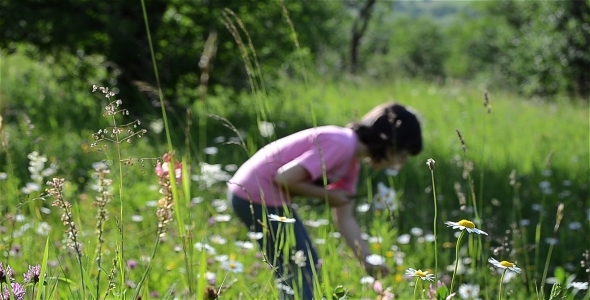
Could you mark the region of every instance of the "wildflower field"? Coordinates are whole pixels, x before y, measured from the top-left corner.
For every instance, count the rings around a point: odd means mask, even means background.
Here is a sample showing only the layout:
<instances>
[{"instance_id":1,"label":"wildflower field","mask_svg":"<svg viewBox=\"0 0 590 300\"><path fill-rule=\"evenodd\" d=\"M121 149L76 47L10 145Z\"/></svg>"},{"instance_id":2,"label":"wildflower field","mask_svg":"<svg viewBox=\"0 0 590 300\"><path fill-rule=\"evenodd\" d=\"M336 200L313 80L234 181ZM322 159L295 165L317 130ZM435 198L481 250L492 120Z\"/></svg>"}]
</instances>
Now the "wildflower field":
<instances>
[{"instance_id":1,"label":"wildflower field","mask_svg":"<svg viewBox=\"0 0 590 300\"><path fill-rule=\"evenodd\" d=\"M317 299L570 299L590 299L587 286L590 279L589 130L588 105L562 99L551 102L536 101L459 83L438 84L406 80L383 82L341 80L337 82L313 78L285 83L272 92L260 90L231 99L220 93L203 101L194 101L189 111L138 112L116 94L116 87L70 86L65 91L46 69L19 56L5 55L0 85L2 116L0 135L0 299L277 299L277 289L292 289L275 283L271 265L256 245L265 233L249 232L236 220L226 200L225 183L238 166L261 145L305 127L328 124L346 125L380 102L395 99L418 110L423 122L425 150L407 164L401 172L378 174L363 168L359 184L357 215L375 255L366 259L388 265L395 273L384 278L368 277L336 231L325 203L301 198L294 202L314 240L322 260L317 283ZM283 249L296 264L306 264L305 255ZM290 223L286 216L269 216L269 221Z\"/></svg>"}]
</instances>

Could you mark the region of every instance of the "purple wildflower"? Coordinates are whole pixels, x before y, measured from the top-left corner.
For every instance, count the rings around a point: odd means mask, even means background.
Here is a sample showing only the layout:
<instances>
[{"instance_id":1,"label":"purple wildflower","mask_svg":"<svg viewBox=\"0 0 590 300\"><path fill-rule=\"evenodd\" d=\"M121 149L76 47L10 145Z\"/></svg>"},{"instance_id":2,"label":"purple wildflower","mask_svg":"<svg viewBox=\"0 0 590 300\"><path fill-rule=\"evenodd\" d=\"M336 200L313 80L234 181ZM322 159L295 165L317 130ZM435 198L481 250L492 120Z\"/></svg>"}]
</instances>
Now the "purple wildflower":
<instances>
[{"instance_id":1,"label":"purple wildflower","mask_svg":"<svg viewBox=\"0 0 590 300\"><path fill-rule=\"evenodd\" d=\"M29 266L28 270L24 275L24 283L31 283L35 284L39 282L40 278L40 272L41 270L40 265L37 265L33 266Z\"/></svg>"},{"instance_id":2,"label":"purple wildflower","mask_svg":"<svg viewBox=\"0 0 590 300\"><path fill-rule=\"evenodd\" d=\"M135 289L136 287L136 285L132 280L128 279L125 282L126 286L131 289Z\"/></svg>"},{"instance_id":3,"label":"purple wildflower","mask_svg":"<svg viewBox=\"0 0 590 300\"><path fill-rule=\"evenodd\" d=\"M11 282L12 295L8 287L4 287L3 291L0 294L0 300L8 300L12 299L11 296L13 297L14 300L24 300L25 298L25 294L26 292L23 286L17 283L13 282L12 284Z\"/></svg>"},{"instance_id":4,"label":"purple wildflower","mask_svg":"<svg viewBox=\"0 0 590 300\"><path fill-rule=\"evenodd\" d=\"M127 267L132 270L136 268L138 264L136 260L130 259L128 260L127 261Z\"/></svg>"},{"instance_id":5,"label":"purple wildflower","mask_svg":"<svg viewBox=\"0 0 590 300\"><path fill-rule=\"evenodd\" d=\"M12 268L10 266L6 265L6 267L3 267L2 263L0 261L0 283L6 283L14 281L13 274L14 276Z\"/></svg>"},{"instance_id":6,"label":"purple wildflower","mask_svg":"<svg viewBox=\"0 0 590 300\"><path fill-rule=\"evenodd\" d=\"M156 299L160 298L160 294L156 291L151 291L150 294L150 298L156 298Z\"/></svg>"}]
</instances>

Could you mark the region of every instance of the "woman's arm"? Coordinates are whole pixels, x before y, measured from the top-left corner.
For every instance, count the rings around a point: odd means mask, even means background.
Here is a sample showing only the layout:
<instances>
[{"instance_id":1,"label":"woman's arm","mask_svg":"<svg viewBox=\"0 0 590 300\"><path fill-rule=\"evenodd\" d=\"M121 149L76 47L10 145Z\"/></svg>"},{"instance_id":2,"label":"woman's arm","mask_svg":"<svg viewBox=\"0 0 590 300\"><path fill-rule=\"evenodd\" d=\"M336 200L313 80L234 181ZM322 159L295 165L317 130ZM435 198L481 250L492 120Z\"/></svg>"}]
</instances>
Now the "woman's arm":
<instances>
[{"instance_id":1,"label":"woman's arm","mask_svg":"<svg viewBox=\"0 0 590 300\"><path fill-rule=\"evenodd\" d=\"M360 261L364 262L366 257L372 254L365 240L361 236L361 230L354 216L354 203L352 202L332 209L333 218L337 228L357 257Z\"/></svg>"},{"instance_id":2,"label":"woman's arm","mask_svg":"<svg viewBox=\"0 0 590 300\"><path fill-rule=\"evenodd\" d=\"M291 195L307 196L326 200L332 208L333 207L338 206L353 202L352 197L346 192L342 190L329 190L324 187L313 184L309 173L304 167L298 164L287 164L279 169L274 177L277 184L287 191Z\"/></svg>"},{"instance_id":3,"label":"woman's arm","mask_svg":"<svg viewBox=\"0 0 590 300\"><path fill-rule=\"evenodd\" d=\"M355 207L354 202L352 202L332 209L334 220L339 231L346 241L348 245L353 251L367 272L372 276L385 276L390 273L386 265L372 265L365 260L367 256L372 254L366 241L361 236L361 230L354 216L354 211Z\"/></svg>"}]
</instances>

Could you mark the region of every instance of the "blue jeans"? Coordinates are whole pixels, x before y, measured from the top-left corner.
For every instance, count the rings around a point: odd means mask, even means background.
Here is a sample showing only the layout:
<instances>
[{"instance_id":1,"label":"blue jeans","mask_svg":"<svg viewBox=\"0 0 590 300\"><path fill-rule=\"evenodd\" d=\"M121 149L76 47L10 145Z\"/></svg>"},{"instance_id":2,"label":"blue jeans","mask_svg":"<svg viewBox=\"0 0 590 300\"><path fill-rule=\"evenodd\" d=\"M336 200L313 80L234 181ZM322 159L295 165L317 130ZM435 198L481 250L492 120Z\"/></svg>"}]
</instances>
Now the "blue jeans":
<instances>
[{"instance_id":1,"label":"blue jeans","mask_svg":"<svg viewBox=\"0 0 590 300\"><path fill-rule=\"evenodd\" d=\"M283 223L276 221L267 221L268 229L264 238L258 240L259 246L263 251L268 261L274 268L275 276L279 284L286 288L280 288L279 292L281 299L294 299L293 295L286 290L290 287L294 290L298 290L298 294L301 299L308 300L313 299L314 283L314 267L315 269L315 274L319 274L319 268L316 266L319 258L314 248L311 240L301 220L294 210L288 208L289 212L286 215L284 207L270 207L252 203L247 200L234 195L230 194L232 206L236 214L251 232L264 232L262 222L268 218L268 214L275 214L279 216L288 216L297 220L293 223ZM294 248L288 249L289 256L285 257L284 253L279 247L284 244L284 240L287 235L287 230L292 230L295 241ZM302 251L306 258L306 264L302 267L296 265L290 257L297 251Z\"/></svg>"}]
</instances>

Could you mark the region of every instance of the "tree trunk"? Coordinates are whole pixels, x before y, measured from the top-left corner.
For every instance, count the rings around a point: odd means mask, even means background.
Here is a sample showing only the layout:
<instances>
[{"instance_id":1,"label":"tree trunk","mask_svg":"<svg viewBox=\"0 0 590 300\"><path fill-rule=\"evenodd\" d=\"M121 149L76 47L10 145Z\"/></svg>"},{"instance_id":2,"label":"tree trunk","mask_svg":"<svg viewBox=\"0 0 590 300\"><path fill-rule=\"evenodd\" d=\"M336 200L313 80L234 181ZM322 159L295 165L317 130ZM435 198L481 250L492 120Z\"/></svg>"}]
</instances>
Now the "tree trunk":
<instances>
[{"instance_id":1,"label":"tree trunk","mask_svg":"<svg viewBox=\"0 0 590 300\"><path fill-rule=\"evenodd\" d=\"M355 74L358 72L359 62L359 58L358 54L361 40L365 33L368 26L369 21L371 17L372 9L376 1L377 0L367 0L361 8L358 16L355 20L352 27L351 45L350 62L350 70L351 74Z\"/></svg>"}]
</instances>

